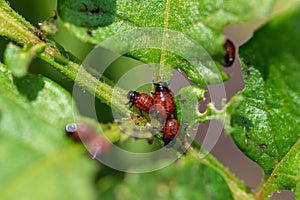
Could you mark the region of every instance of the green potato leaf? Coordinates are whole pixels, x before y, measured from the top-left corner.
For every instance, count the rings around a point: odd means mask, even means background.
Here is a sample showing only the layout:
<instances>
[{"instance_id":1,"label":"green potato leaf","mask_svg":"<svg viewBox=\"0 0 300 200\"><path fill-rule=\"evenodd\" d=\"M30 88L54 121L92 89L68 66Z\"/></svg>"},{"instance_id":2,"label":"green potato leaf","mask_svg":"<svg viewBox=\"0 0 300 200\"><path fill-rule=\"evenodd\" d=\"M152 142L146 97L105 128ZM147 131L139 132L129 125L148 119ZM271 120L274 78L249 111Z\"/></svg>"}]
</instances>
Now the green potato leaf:
<instances>
[{"instance_id":1,"label":"green potato leaf","mask_svg":"<svg viewBox=\"0 0 300 200\"><path fill-rule=\"evenodd\" d=\"M0 151L1 155L0 162L0 195L1 199L29 199L93 199L95 195L92 183L92 176L96 169L94 164L88 160L87 156L82 153L86 151L81 147L75 144L65 136L64 126L73 119L72 104L72 98L61 87L49 80L40 76L28 75L20 79L14 78L4 65L0 64Z\"/></svg>"},{"instance_id":2,"label":"green potato leaf","mask_svg":"<svg viewBox=\"0 0 300 200\"><path fill-rule=\"evenodd\" d=\"M257 1L233 0L226 1L220 0L190 1L180 0L172 1L168 0L140 1L104 0L106 1L94 0L87 1L83 0L58 0L57 8L59 15L64 22L66 27L79 38L84 41L103 46L107 48L132 57L147 63L155 63L160 65L156 79L162 79L167 81L170 74L166 75L168 70L161 70L166 66L173 68L181 68L193 82L204 85L221 82L229 77L219 69L225 55L223 47L224 39L222 32L225 26L229 24L240 23L244 22L254 17L262 16L266 16L270 13L274 1L270 0ZM112 41L108 44L104 44L106 39L115 37L116 41L127 43L125 44L119 44L117 49L112 47ZM127 50L120 49L122 45L126 46ZM217 61L217 65L214 64L210 57ZM210 75L206 75L207 71L211 71ZM185 53L189 54L188 58ZM135 47L132 43L136 43ZM121 37L123 33L125 36Z\"/></svg>"},{"instance_id":3,"label":"green potato leaf","mask_svg":"<svg viewBox=\"0 0 300 200\"><path fill-rule=\"evenodd\" d=\"M30 45L23 49L11 43L9 43L6 49L4 56L5 64L9 67L15 77L21 77L25 76L30 63L37 53L42 53L40 52L44 51L46 45L42 43L38 44L34 46Z\"/></svg>"},{"instance_id":4,"label":"green potato leaf","mask_svg":"<svg viewBox=\"0 0 300 200\"><path fill-rule=\"evenodd\" d=\"M176 107L176 119L179 120L180 124L187 124L192 127L194 127L198 122L199 124L199 116L200 114L198 110L198 102L202 99L204 98L205 90L205 89L199 87L193 86L186 86L188 87L181 88L177 95L176 93L176 98L174 99Z\"/></svg>"},{"instance_id":5,"label":"green potato leaf","mask_svg":"<svg viewBox=\"0 0 300 200\"><path fill-rule=\"evenodd\" d=\"M264 180L256 195L259 199L264 199L274 191L284 189L294 190L299 190L300 172L300 125L300 84L299 80L300 66L300 49L299 44L300 28L299 24L300 16L300 7L296 6L294 12L276 18L255 33L254 37L240 49L240 54L245 82L245 88L240 95L244 96L244 101L236 111L232 117L232 126L234 127L233 138L241 150L249 157L261 166L265 174ZM295 197L300 200L299 191Z\"/></svg>"},{"instance_id":6,"label":"green potato leaf","mask_svg":"<svg viewBox=\"0 0 300 200\"><path fill-rule=\"evenodd\" d=\"M225 199L228 200L233 199L230 191L225 181L216 171L209 167L199 163L198 161L190 157L186 158L183 157L175 163L161 170L150 173L138 174L126 174L124 178L116 176L106 176L99 179L98 186L101 193L100 195L105 199L122 199L126 200L141 199L159 199L164 200L173 199L178 200L184 199L207 200L212 200L210 199L221 200ZM106 187L110 185L113 187Z\"/></svg>"},{"instance_id":7,"label":"green potato leaf","mask_svg":"<svg viewBox=\"0 0 300 200\"><path fill-rule=\"evenodd\" d=\"M188 86L181 89L176 96L175 100L176 110L176 118L182 126L188 125L190 128L194 128L197 124L211 121L212 120L217 120L223 123L225 129L227 134L229 134L234 130L231 126L231 117L232 113L234 113L236 108L243 102L243 95L236 95L227 103L224 101L221 109L220 110L215 107L214 103L207 104L207 109L202 113L199 112L199 101L203 100L206 90L202 88L195 86Z\"/></svg>"}]
</instances>

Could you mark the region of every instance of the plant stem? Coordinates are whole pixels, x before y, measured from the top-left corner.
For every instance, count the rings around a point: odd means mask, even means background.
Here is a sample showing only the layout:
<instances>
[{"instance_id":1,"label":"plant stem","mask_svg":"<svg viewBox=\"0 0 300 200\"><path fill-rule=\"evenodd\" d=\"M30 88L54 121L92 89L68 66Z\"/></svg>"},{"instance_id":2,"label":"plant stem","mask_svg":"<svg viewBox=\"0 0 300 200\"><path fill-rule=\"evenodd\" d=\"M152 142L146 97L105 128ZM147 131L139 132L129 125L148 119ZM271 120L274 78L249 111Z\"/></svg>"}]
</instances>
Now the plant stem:
<instances>
[{"instance_id":1,"label":"plant stem","mask_svg":"<svg viewBox=\"0 0 300 200\"><path fill-rule=\"evenodd\" d=\"M100 81L90 74L81 66L76 62L70 60L66 53L61 52L59 48L55 42L48 39L45 36L41 31L33 26L22 17L13 10L10 7L5 0L0 0L0 35L4 36L14 41L22 46L29 44L35 45L41 43L46 43L46 47L45 51L37 56L50 64L58 70L69 78L73 80L82 87L84 88L108 105L115 109L117 111L122 113L126 115L130 112L125 105L128 101L126 98L126 92L120 88L112 86Z\"/></svg>"},{"instance_id":2,"label":"plant stem","mask_svg":"<svg viewBox=\"0 0 300 200\"><path fill-rule=\"evenodd\" d=\"M255 198L252 192L236 177L226 168L213 156L207 152L206 152L202 149L200 149L194 145L190 148L189 153L192 157L196 158L199 162L208 166L212 168L218 172L224 179L228 185L232 193L233 198L237 200L255 200ZM200 155L205 155L202 159Z\"/></svg>"}]
</instances>

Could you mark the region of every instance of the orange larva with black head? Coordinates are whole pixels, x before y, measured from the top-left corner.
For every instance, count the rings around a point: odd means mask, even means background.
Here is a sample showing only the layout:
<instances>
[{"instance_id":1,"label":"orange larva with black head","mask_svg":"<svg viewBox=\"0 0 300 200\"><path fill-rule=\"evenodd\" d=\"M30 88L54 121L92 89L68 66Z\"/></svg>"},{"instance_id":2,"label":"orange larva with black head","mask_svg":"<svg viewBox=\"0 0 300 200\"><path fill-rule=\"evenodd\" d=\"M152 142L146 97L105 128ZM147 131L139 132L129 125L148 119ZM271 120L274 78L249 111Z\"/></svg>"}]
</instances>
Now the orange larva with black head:
<instances>
[{"instance_id":1,"label":"orange larva with black head","mask_svg":"<svg viewBox=\"0 0 300 200\"><path fill-rule=\"evenodd\" d=\"M225 65L225 67L229 67L234 63L235 57L236 52L235 47L232 41L228 39L227 39L224 45L224 48L226 52L225 59L224 67Z\"/></svg>"},{"instance_id":2,"label":"orange larva with black head","mask_svg":"<svg viewBox=\"0 0 300 200\"><path fill-rule=\"evenodd\" d=\"M97 134L96 130L93 127L86 123L81 122L79 123L75 123L67 124L66 127L66 133L76 141L81 142L86 145L87 149L89 153L92 157L94 159L99 156L108 152L110 148L111 144L106 138L106 137L100 134Z\"/></svg>"},{"instance_id":3,"label":"orange larva with black head","mask_svg":"<svg viewBox=\"0 0 300 200\"><path fill-rule=\"evenodd\" d=\"M150 110L152 111L160 118L165 118L170 117L173 113L175 108L174 99L169 88L168 87L167 83L163 82L157 82L159 83L154 83L155 87L154 100L154 104L152 109Z\"/></svg>"},{"instance_id":4,"label":"orange larva with black head","mask_svg":"<svg viewBox=\"0 0 300 200\"><path fill-rule=\"evenodd\" d=\"M176 137L179 131L180 126L177 120L173 118L169 118L171 119L167 119L164 125L162 130L163 134L163 140L166 146L171 140L172 140Z\"/></svg>"},{"instance_id":5,"label":"orange larva with black head","mask_svg":"<svg viewBox=\"0 0 300 200\"><path fill-rule=\"evenodd\" d=\"M150 95L143 93L139 93L135 91L129 91L127 97L129 99L129 103L133 103L132 104L130 107L130 108L134 105L136 107L141 111L143 111L147 113L149 113L150 108L153 106L154 100Z\"/></svg>"}]
</instances>

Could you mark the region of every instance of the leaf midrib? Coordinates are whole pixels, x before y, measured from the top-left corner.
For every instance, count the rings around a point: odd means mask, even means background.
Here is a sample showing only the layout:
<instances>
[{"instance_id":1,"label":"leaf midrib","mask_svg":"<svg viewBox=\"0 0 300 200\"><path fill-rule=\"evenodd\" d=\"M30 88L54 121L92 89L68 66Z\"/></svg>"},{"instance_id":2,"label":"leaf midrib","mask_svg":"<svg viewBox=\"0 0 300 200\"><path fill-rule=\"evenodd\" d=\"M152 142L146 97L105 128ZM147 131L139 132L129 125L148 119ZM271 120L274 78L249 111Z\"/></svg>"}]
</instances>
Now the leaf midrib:
<instances>
[{"instance_id":1,"label":"leaf midrib","mask_svg":"<svg viewBox=\"0 0 300 200\"><path fill-rule=\"evenodd\" d=\"M165 47L167 38L166 37L166 32L168 29L169 18L169 14L171 2L171 0L167 0L166 4L166 8L164 12L164 19L163 28L162 43L161 47L160 64L160 70L159 74L160 76L163 72L162 73L162 68L163 68L166 54Z\"/></svg>"},{"instance_id":2,"label":"leaf midrib","mask_svg":"<svg viewBox=\"0 0 300 200\"><path fill-rule=\"evenodd\" d=\"M281 173L278 173L280 167L284 166L286 161L293 152L300 144L300 139L298 139L296 143L292 146L285 156L276 164L274 169L268 179L264 182L262 184L259 188L259 190L255 193L256 195L254 196L259 197L256 199L264 199L267 193L266 192L268 188L272 185L273 180ZM289 176L292 177L298 177L296 176ZM300 176L297 178L300 179ZM296 179L295 179L296 181L298 180Z\"/></svg>"}]
</instances>

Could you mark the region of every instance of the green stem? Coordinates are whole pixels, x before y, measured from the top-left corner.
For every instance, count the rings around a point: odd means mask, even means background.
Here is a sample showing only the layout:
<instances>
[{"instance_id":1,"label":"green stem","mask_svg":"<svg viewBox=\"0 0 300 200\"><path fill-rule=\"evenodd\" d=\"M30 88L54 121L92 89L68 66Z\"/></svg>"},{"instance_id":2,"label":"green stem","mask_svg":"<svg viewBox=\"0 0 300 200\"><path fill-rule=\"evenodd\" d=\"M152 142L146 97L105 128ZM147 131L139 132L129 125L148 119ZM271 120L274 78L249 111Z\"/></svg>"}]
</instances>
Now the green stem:
<instances>
[{"instance_id":1,"label":"green stem","mask_svg":"<svg viewBox=\"0 0 300 200\"><path fill-rule=\"evenodd\" d=\"M192 146L189 151L190 155L196 159L201 163L206 165L212 168L218 172L224 179L228 185L232 193L233 198L237 200L255 200L255 198L252 192L236 177L226 168L213 156L212 155L197 147L195 149L195 145ZM205 155L203 158L199 156L201 155Z\"/></svg>"},{"instance_id":2,"label":"green stem","mask_svg":"<svg viewBox=\"0 0 300 200\"><path fill-rule=\"evenodd\" d=\"M112 86L100 81L90 74L82 67L76 62L72 61L60 51L58 47L55 42L48 39L44 36L42 32L33 26L13 10L10 7L5 0L0 0L0 35L4 36L14 41L22 46L29 44L35 45L41 43L46 43L46 48L44 52L37 56L50 64L58 70L69 78L73 80L82 87L84 88L108 105L115 109L115 110L124 114L128 114L130 112L125 105L128 101L126 98L126 94L127 92L117 87L112 87Z\"/></svg>"}]
</instances>

